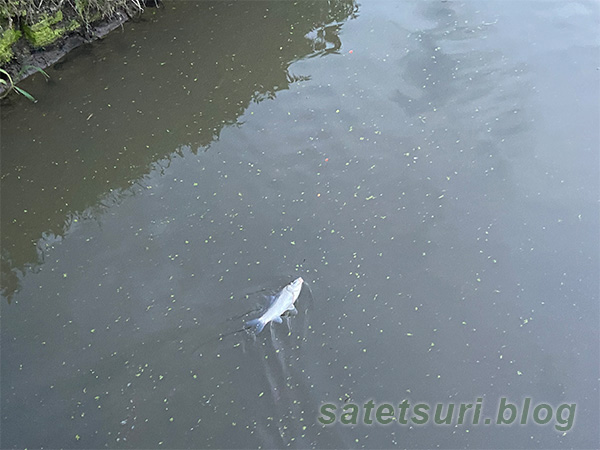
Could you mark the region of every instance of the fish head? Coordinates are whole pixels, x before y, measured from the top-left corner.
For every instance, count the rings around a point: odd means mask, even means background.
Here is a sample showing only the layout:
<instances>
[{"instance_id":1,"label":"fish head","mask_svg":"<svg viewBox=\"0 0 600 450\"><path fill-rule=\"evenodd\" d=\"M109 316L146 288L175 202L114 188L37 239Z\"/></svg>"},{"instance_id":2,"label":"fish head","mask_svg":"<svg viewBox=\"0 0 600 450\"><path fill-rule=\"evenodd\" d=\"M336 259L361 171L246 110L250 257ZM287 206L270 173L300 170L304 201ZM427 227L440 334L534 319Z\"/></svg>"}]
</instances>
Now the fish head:
<instances>
[{"instance_id":1,"label":"fish head","mask_svg":"<svg viewBox=\"0 0 600 450\"><path fill-rule=\"evenodd\" d=\"M294 301L297 299L301 291L304 280L303 281L302 277L298 277L298 278L289 284L287 285L285 289L287 290L293 295Z\"/></svg>"}]
</instances>

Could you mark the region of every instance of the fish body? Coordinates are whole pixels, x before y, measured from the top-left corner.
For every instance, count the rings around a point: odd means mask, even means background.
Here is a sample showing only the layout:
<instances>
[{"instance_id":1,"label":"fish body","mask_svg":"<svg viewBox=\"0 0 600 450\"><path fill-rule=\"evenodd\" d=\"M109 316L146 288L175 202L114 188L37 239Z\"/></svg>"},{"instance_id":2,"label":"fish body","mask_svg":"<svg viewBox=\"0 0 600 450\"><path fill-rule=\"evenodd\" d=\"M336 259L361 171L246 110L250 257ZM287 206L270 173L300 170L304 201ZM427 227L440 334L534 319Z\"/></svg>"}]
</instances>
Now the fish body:
<instances>
[{"instance_id":1,"label":"fish body","mask_svg":"<svg viewBox=\"0 0 600 450\"><path fill-rule=\"evenodd\" d=\"M293 314L298 313L294 305L294 304L301 292L303 281L301 276L283 288L278 294L273 297L271 304L262 316L256 319L251 320L246 323L246 326L253 328L256 334L260 333L268 323L273 322L282 323L281 315L288 311Z\"/></svg>"}]
</instances>

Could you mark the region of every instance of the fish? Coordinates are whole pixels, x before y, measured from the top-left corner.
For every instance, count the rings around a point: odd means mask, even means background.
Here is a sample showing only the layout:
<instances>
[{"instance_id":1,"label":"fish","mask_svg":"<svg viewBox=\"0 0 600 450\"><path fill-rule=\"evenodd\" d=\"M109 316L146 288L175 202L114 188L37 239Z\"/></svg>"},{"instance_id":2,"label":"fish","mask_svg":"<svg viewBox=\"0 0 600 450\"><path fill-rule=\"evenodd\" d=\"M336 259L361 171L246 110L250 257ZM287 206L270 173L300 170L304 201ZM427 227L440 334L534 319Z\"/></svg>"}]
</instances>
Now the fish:
<instances>
[{"instance_id":1,"label":"fish","mask_svg":"<svg viewBox=\"0 0 600 450\"><path fill-rule=\"evenodd\" d=\"M271 304L261 317L246 322L246 327L253 329L256 335L261 332L267 324L271 322L282 323L281 315L287 312L293 315L297 314L297 310L294 305L295 302L299 296L304 282L303 277L299 277L287 285L278 293L274 296L272 298Z\"/></svg>"}]
</instances>

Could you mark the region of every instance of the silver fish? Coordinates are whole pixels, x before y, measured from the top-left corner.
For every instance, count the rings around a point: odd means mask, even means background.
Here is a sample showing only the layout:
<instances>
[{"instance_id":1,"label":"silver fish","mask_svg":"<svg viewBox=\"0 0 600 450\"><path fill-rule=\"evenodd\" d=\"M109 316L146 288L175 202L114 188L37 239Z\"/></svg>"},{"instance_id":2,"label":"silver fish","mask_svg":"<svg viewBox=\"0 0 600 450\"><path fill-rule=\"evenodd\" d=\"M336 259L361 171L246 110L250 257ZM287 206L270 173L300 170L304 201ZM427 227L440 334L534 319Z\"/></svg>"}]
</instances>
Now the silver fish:
<instances>
[{"instance_id":1,"label":"silver fish","mask_svg":"<svg viewBox=\"0 0 600 450\"><path fill-rule=\"evenodd\" d=\"M246 326L253 328L256 334L260 333L268 323L273 321L279 323L283 322L282 321L281 315L288 311L292 314L296 314L297 310L294 305L294 304L301 292L303 281L302 277L301 276L286 286L277 294L272 299L272 303L264 314L260 317L246 322Z\"/></svg>"}]
</instances>

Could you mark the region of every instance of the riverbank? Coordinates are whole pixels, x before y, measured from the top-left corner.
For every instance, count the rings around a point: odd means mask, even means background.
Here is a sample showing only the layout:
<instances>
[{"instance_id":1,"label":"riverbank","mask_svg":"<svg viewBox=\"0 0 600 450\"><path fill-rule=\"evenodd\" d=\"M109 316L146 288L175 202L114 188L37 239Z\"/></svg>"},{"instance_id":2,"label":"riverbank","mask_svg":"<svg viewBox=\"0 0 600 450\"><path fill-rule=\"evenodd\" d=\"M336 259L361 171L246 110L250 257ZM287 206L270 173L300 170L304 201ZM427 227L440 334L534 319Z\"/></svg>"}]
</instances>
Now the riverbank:
<instances>
[{"instance_id":1,"label":"riverbank","mask_svg":"<svg viewBox=\"0 0 600 450\"><path fill-rule=\"evenodd\" d=\"M34 73L39 68L43 69L53 64L73 49L85 43L101 38L131 18L137 17L142 13L147 2L136 0L109 0L102 2L95 0L76 0L72 2L63 2L37 3L32 0L26 0L21 2L11 1L0 2L0 68L11 76L13 84ZM0 93L11 86L9 85L0 85ZM151 0L149 5L154 7L155 1Z\"/></svg>"}]
</instances>

